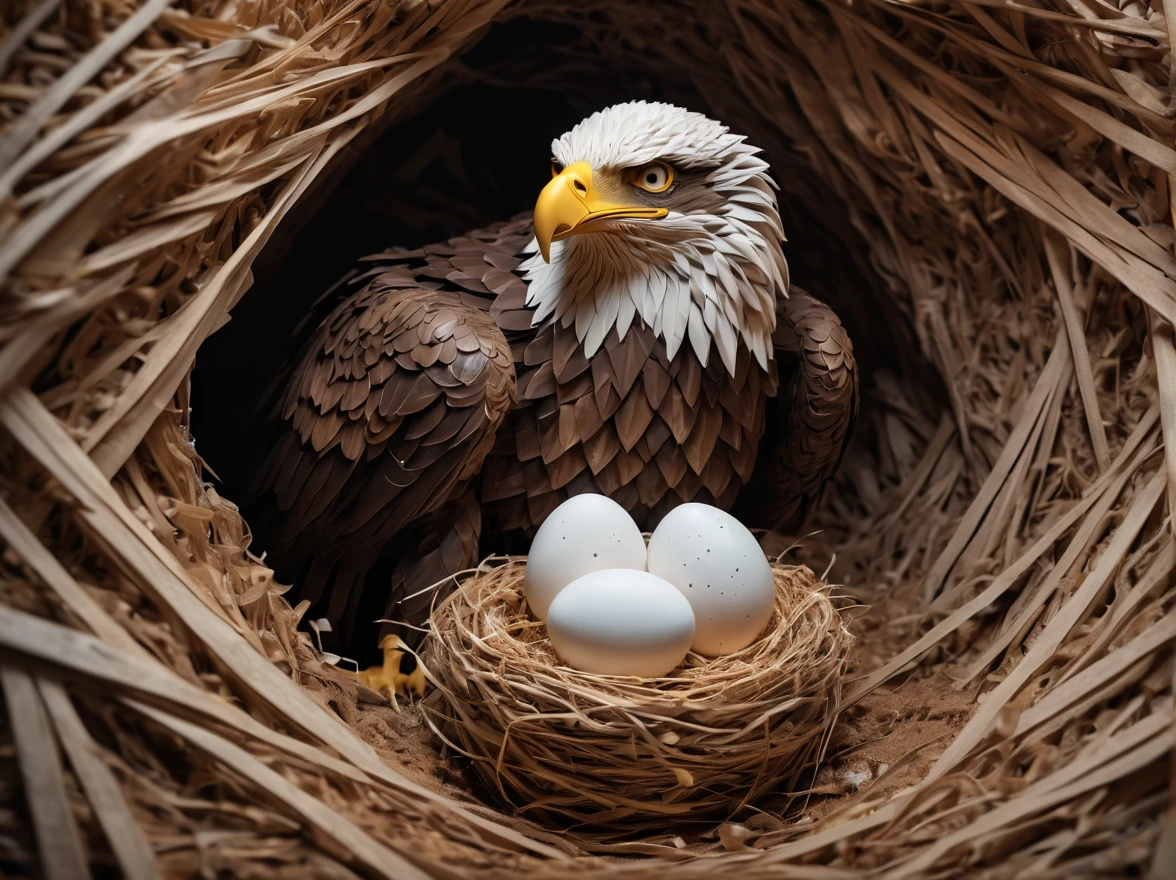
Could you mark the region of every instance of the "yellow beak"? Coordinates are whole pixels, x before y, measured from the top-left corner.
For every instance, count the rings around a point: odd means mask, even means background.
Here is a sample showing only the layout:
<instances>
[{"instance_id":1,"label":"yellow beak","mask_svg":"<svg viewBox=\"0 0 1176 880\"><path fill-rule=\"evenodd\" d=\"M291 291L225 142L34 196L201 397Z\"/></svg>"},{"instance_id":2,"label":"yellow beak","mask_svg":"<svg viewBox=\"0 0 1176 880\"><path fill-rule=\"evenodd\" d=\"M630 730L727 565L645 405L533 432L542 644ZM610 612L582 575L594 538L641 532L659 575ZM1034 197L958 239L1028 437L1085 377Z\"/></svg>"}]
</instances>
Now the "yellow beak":
<instances>
[{"instance_id":1,"label":"yellow beak","mask_svg":"<svg viewBox=\"0 0 1176 880\"><path fill-rule=\"evenodd\" d=\"M539 195L534 212L535 235L545 262L550 262L550 245L571 235L593 231L593 221L605 218L661 219L668 215L668 209L621 204L602 198L594 187L592 168L587 162L580 162L566 167L545 186Z\"/></svg>"}]
</instances>

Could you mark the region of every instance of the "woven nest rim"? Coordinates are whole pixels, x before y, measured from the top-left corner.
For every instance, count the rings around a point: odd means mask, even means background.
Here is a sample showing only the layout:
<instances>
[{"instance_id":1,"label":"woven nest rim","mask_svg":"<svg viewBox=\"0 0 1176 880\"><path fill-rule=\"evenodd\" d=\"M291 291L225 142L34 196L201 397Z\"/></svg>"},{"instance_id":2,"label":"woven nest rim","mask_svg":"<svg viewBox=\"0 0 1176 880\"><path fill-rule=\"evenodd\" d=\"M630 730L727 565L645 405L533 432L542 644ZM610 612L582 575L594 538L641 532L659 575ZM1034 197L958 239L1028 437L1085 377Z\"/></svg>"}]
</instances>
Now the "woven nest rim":
<instances>
[{"instance_id":1,"label":"woven nest rim","mask_svg":"<svg viewBox=\"0 0 1176 880\"><path fill-rule=\"evenodd\" d=\"M443 742L472 761L475 772L505 806L549 824L586 823L595 839L625 837L658 829L670 821L726 818L769 790L793 784L812 766L839 706L844 663L852 639L841 620L830 591L807 567L775 564L776 604L771 621L757 640L738 652L711 659L692 652L672 675L650 680L582 672L560 663L541 624L528 617L523 590L524 564L518 559L493 558L485 562L434 610L421 661L434 690L423 706L426 721Z\"/></svg>"}]
</instances>

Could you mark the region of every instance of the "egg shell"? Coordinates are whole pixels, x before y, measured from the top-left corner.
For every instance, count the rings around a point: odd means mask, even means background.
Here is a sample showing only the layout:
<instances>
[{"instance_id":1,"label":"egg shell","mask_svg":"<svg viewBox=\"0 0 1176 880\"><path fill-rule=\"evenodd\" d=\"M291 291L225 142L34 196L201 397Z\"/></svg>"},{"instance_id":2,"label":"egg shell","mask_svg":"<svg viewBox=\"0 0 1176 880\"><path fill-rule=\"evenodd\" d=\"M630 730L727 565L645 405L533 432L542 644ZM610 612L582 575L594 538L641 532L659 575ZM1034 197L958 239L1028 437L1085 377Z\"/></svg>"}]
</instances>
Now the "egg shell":
<instances>
[{"instance_id":1,"label":"egg shell","mask_svg":"<svg viewBox=\"0 0 1176 880\"><path fill-rule=\"evenodd\" d=\"M632 569L644 571L646 566L645 543L639 528L624 508L606 496L595 494L582 494L571 497L554 510L543 522L532 541L525 569L524 589L528 604L537 619L544 620L553 599L567 585L586 574L606 569Z\"/></svg>"},{"instance_id":2,"label":"egg shell","mask_svg":"<svg viewBox=\"0 0 1176 880\"><path fill-rule=\"evenodd\" d=\"M565 665L590 673L648 678L662 677L680 665L689 650L695 634L695 619L689 603L673 585L644 571L611 569L591 573L577 579L562 590L551 603L546 622L552 646Z\"/></svg>"},{"instance_id":3,"label":"egg shell","mask_svg":"<svg viewBox=\"0 0 1176 880\"><path fill-rule=\"evenodd\" d=\"M652 535L648 546L647 567L649 572L672 583L688 600L694 611L696 627L692 650L704 655L714 657L740 650L753 642L770 622L775 602L775 585L771 567L754 536L733 516L715 507L699 503L686 503L675 508L664 517Z\"/></svg>"}]
</instances>

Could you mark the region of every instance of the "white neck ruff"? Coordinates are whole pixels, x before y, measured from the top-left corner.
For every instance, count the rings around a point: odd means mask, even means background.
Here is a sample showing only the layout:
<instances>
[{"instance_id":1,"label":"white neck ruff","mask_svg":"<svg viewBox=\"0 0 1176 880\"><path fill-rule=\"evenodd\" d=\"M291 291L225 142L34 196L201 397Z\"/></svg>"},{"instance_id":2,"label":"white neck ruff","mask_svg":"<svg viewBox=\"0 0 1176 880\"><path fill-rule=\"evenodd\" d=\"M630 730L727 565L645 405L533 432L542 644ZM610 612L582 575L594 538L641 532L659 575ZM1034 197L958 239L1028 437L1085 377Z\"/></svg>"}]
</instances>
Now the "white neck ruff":
<instances>
[{"instance_id":1,"label":"white neck ruff","mask_svg":"<svg viewBox=\"0 0 1176 880\"><path fill-rule=\"evenodd\" d=\"M673 358L687 337L698 360L706 366L713 342L728 373L734 375L738 343L744 344L765 371L773 357L771 338L775 326L777 293L787 295L788 269L778 242L768 243L779 227L764 229L763 218L755 208L733 202L724 216L672 214L662 221L610 221L610 229L578 235L552 245L550 265L543 261L533 240L527 251L535 251L520 267L529 283L526 305L535 308L533 327L551 318L574 330L588 357L594 356L612 327L623 341L635 317L665 341L668 357ZM771 192L761 194L775 207Z\"/></svg>"}]
</instances>

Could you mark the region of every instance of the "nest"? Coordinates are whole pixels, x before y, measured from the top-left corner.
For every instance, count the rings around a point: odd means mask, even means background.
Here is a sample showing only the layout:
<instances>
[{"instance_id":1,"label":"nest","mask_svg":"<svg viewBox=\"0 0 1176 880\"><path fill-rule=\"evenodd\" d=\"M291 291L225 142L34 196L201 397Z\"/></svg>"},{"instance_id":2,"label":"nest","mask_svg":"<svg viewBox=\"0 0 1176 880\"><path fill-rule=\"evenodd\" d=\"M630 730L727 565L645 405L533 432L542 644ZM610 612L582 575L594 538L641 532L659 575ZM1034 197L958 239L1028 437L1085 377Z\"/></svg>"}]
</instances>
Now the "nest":
<instances>
[{"instance_id":1,"label":"nest","mask_svg":"<svg viewBox=\"0 0 1176 880\"><path fill-rule=\"evenodd\" d=\"M555 826L591 826L596 838L629 837L734 815L766 792L791 791L813 763L839 705L843 665L850 640L824 587L807 568L775 565L776 607L768 627L754 643L738 652L710 660L694 653L670 677L649 681L588 674L562 665L549 644L544 626L528 616L523 588L524 562L481 568L434 611L423 655L429 679L437 689L424 708L439 736L470 759L482 782L513 812Z\"/></svg>"},{"instance_id":2,"label":"nest","mask_svg":"<svg viewBox=\"0 0 1176 880\"><path fill-rule=\"evenodd\" d=\"M1176 268L1171 203L1176 181L1171 2L856 0L686 2L682 0L17 0L0 4L0 681L0 875L310 877L683 877L1162 876L1171 859L1172 653L1176 566L1170 514L1176 507ZM542 185L548 139L609 99L664 96L709 113L764 148L780 190L793 277L845 319L866 379L856 441L794 559L824 570L859 603L840 713L806 798L788 805L765 798L722 825L597 845L493 808L462 784L410 728L416 715L370 704L351 678L316 651L232 499L251 434L237 393L254 375L268 379L264 348L302 317L296 282L321 263L311 300L344 269L325 257L356 238L361 251L439 240L525 206L524 168ZM476 161L498 143L498 169L523 156L517 175L482 166L442 186L443 171ZM457 100L473 81L528 90L524 99ZM523 191L517 203L474 217L481 195ZM499 39L495 35L526 17L554 31ZM797 536L767 536L773 554Z\"/></svg>"}]
</instances>

